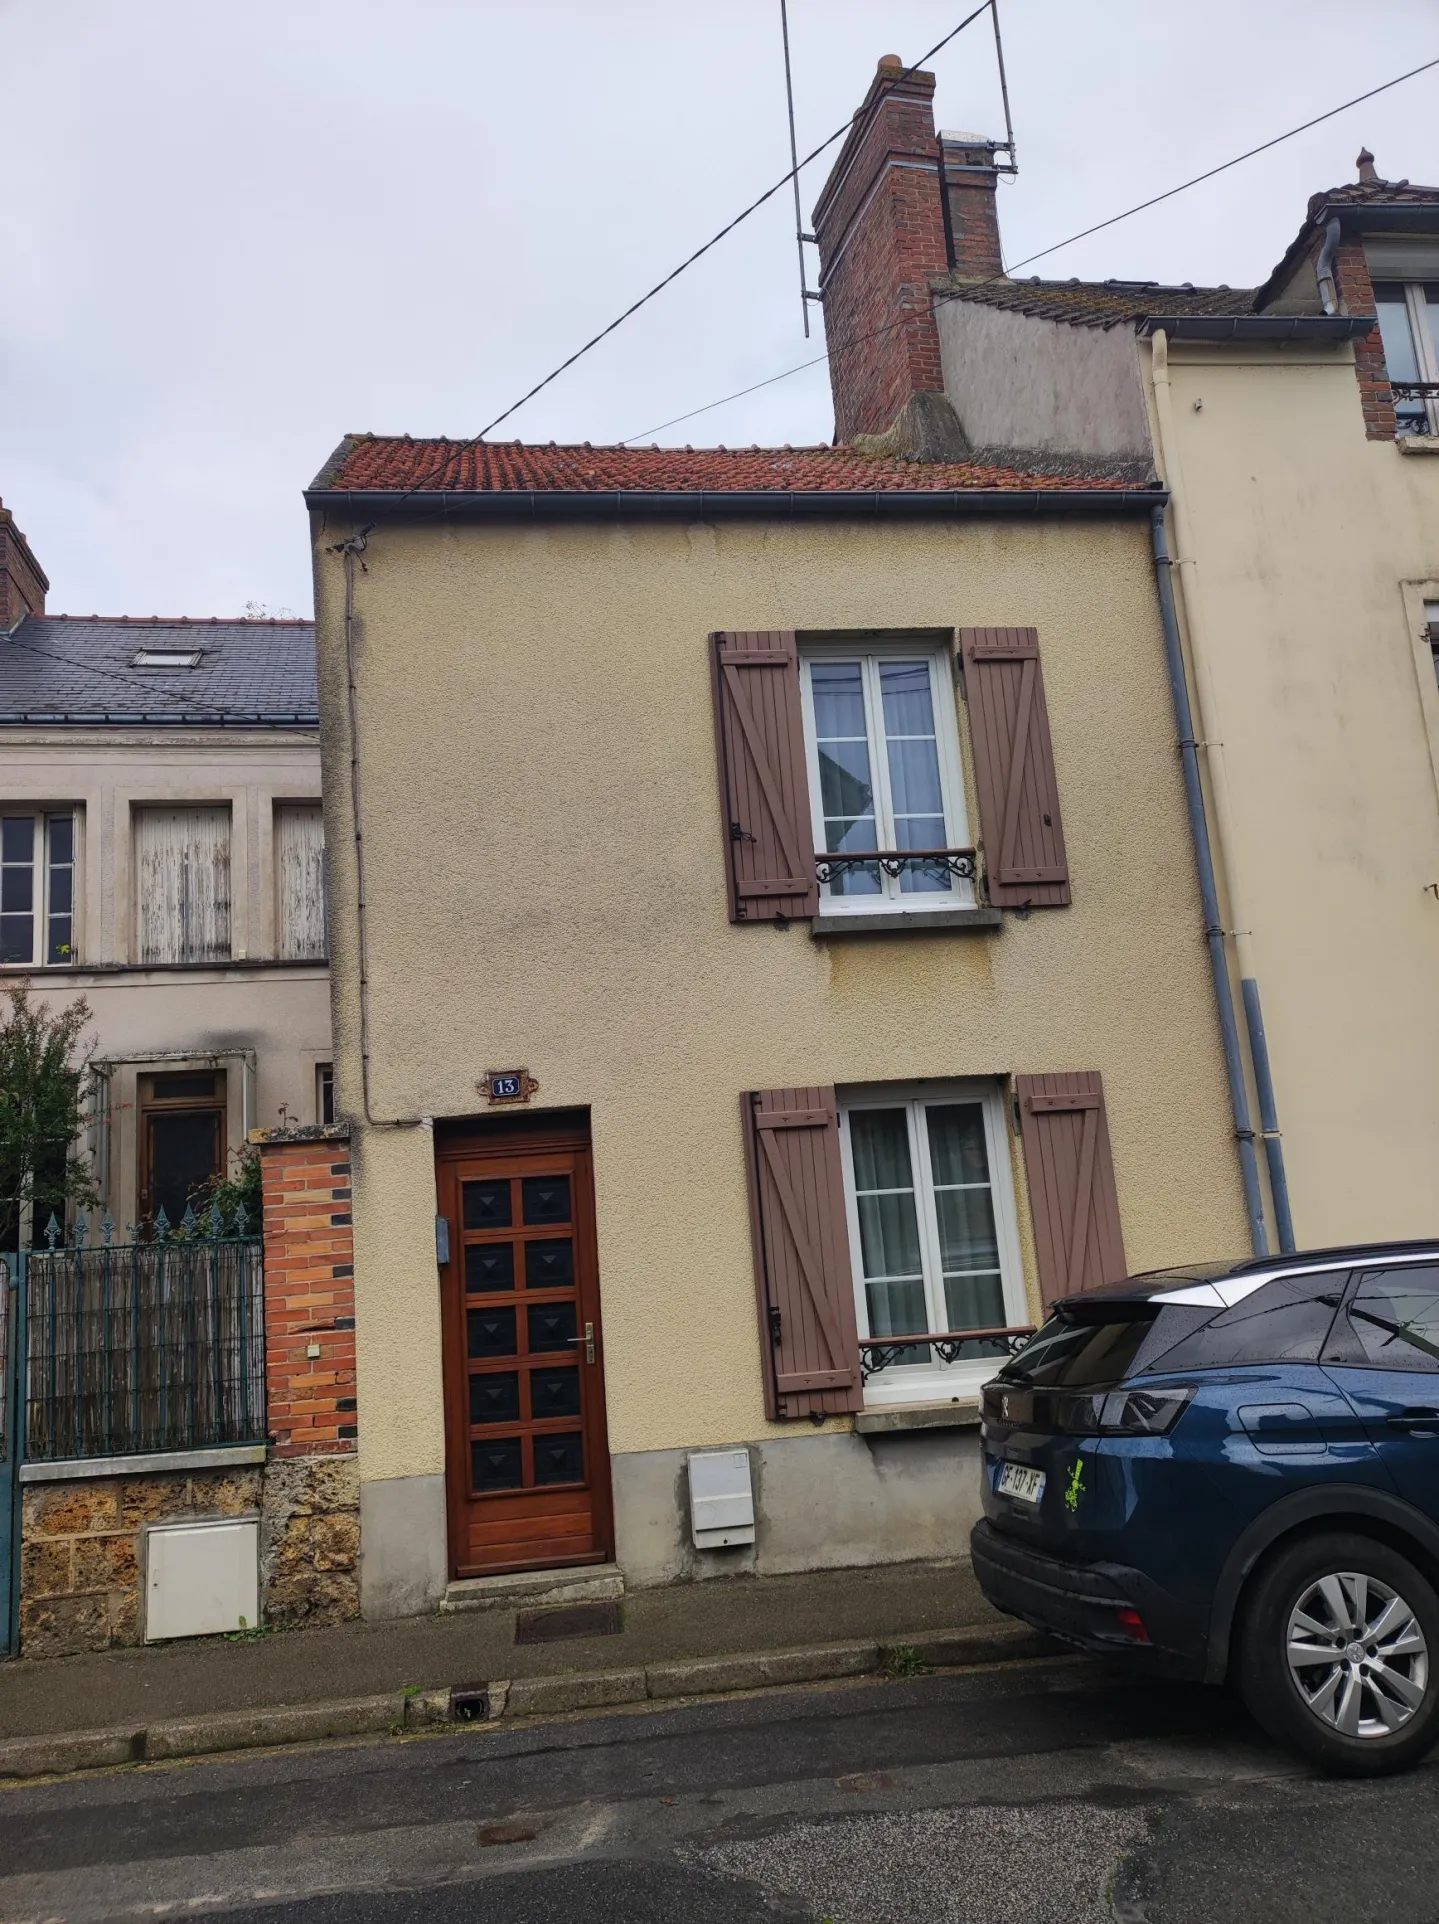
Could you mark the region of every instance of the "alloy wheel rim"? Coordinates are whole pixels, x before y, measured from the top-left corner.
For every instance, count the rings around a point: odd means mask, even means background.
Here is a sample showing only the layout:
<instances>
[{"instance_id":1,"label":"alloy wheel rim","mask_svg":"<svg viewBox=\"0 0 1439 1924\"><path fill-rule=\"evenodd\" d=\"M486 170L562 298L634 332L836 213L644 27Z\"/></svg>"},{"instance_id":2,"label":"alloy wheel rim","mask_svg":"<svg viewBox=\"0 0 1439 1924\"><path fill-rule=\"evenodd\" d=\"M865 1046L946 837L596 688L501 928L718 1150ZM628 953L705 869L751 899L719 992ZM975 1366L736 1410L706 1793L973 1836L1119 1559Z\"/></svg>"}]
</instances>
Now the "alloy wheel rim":
<instances>
[{"instance_id":1,"label":"alloy wheel rim","mask_svg":"<svg viewBox=\"0 0 1439 1924\"><path fill-rule=\"evenodd\" d=\"M1427 1639L1412 1609L1397 1591L1367 1573L1348 1571L1323 1575L1306 1586L1291 1611L1286 1634L1286 1655L1293 1684L1310 1712L1326 1726L1351 1739L1373 1740L1392 1736L1410 1721L1425 1699L1429 1674Z\"/></svg>"}]
</instances>

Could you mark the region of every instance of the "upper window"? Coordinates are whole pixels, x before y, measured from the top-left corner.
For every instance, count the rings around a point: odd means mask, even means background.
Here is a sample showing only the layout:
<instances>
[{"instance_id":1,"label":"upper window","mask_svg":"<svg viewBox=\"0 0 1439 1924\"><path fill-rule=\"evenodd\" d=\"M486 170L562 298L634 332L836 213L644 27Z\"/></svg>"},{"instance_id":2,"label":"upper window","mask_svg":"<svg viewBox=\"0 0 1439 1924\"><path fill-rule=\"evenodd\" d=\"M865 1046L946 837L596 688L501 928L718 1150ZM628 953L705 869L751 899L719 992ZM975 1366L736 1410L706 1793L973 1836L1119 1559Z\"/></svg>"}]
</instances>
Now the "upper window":
<instances>
[{"instance_id":1,"label":"upper window","mask_svg":"<svg viewBox=\"0 0 1439 1924\"><path fill-rule=\"evenodd\" d=\"M231 953L231 901L230 810L226 807L146 808L137 811L135 828L138 959L142 963L202 963L228 960Z\"/></svg>"},{"instance_id":2,"label":"upper window","mask_svg":"<svg viewBox=\"0 0 1439 1924\"><path fill-rule=\"evenodd\" d=\"M973 904L974 894L948 647L898 642L875 645L823 644L806 649L802 661L806 746L815 842L820 866L822 913L854 913Z\"/></svg>"},{"instance_id":3,"label":"upper window","mask_svg":"<svg viewBox=\"0 0 1439 1924\"><path fill-rule=\"evenodd\" d=\"M75 961L74 929L75 820L72 812L6 812L0 815L0 963L39 966L69 965Z\"/></svg>"},{"instance_id":4,"label":"upper window","mask_svg":"<svg viewBox=\"0 0 1439 1924\"><path fill-rule=\"evenodd\" d=\"M841 1135L859 1328L861 1339L1018 1327L1028 1321L1018 1246L1003 1111L998 1089L969 1090L910 1098L858 1097L841 1105ZM974 1393L994 1372L1004 1344L993 1341L971 1345L967 1355L948 1365L928 1344L900 1345L891 1351L868 1353L876 1368L866 1388L869 1401L920 1400Z\"/></svg>"},{"instance_id":5,"label":"upper window","mask_svg":"<svg viewBox=\"0 0 1439 1924\"><path fill-rule=\"evenodd\" d=\"M327 954L323 816L318 804L283 805L275 809L275 863L278 903L279 954L286 959L324 959Z\"/></svg>"},{"instance_id":6,"label":"upper window","mask_svg":"<svg viewBox=\"0 0 1439 1924\"><path fill-rule=\"evenodd\" d=\"M1393 390L1397 425L1399 434L1439 434L1439 282L1377 281L1374 291L1387 373Z\"/></svg>"}]
</instances>

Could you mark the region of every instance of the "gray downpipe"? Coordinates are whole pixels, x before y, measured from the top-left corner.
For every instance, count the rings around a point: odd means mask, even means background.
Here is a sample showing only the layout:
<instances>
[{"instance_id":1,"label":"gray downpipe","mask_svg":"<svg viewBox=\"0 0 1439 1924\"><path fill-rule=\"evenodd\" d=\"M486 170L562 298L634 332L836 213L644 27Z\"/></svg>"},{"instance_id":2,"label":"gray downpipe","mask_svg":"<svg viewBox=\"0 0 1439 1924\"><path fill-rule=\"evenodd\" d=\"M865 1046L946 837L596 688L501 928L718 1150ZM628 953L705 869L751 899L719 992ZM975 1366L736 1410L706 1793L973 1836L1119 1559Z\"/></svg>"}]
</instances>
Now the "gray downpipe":
<instances>
[{"instance_id":1,"label":"gray downpipe","mask_svg":"<svg viewBox=\"0 0 1439 1924\"><path fill-rule=\"evenodd\" d=\"M1234 1133L1237 1142L1253 1252L1262 1256L1270 1253L1240 1042L1219 907L1218 895L1172 583L1162 507L1156 505L1151 514L1152 543L1168 673L1179 739L1188 814L1199 879L1203 914L1221 1030Z\"/></svg>"},{"instance_id":2,"label":"gray downpipe","mask_svg":"<svg viewBox=\"0 0 1439 1924\"><path fill-rule=\"evenodd\" d=\"M1252 1060L1277 1234L1281 1252L1288 1253L1296 1249L1282 1142L1257 979L1244 977L1240 984L1250 1042Z\"/></svg>"}]
</instances>

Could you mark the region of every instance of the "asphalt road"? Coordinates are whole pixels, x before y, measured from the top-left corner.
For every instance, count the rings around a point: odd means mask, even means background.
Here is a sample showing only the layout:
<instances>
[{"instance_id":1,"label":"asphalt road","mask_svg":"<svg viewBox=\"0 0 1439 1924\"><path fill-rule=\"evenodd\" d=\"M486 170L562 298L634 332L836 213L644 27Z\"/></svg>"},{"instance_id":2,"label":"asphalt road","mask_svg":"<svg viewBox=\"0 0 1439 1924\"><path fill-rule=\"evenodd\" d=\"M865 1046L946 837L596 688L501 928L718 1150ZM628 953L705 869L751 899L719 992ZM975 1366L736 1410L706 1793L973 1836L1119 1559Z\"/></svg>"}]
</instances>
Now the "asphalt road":
<instances>
[{"instance_id":1,"label":"asphalt road","mask_svg":"<svg viewBox=\"0 0 1439 1924\"><path fill-rule=\"evenodd\" d=\"M1324 1781L1272 1748L1224 1693L1116 1679L1078 1659L892 1682L820 1687L655 1710L125 1771L0 1790L0 1924L209 1916L233 1924L730 1924L794 1917L848 1924L1296 1924L1428 1924L1439 1919L1439 1768L1372 1785Z\"/></svg>"}]
</instances>

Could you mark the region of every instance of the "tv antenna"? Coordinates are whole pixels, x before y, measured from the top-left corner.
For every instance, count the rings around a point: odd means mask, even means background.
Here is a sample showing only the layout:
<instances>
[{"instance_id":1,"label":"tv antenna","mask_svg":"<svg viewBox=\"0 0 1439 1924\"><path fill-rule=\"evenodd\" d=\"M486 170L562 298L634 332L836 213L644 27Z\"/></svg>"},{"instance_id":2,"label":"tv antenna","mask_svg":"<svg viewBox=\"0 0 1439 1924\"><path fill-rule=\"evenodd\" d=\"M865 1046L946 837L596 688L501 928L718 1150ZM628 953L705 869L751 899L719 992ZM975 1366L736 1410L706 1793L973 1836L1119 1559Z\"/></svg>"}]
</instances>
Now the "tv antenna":
<instances>
[{"instance_id":1,"label":"tv antenna","mask_svg":"<svg viewBox=\"0 0 1439 1924\"><path fill-rule=\"evenodd\" d=\"M815 236L804 229L799 173L791 57L786 0L780 0L780 7L797 250L799 267L804 337L810 338L809 303L823 301L822 292L808 289L805 245L815 243ZM986 0L992 21L997 65L1006 132L1005 140L996 149L1007 153L1009 163L998 166L998 171L1012 176L1018 171L999 13L999 0Z\"/></svg>"}]
</instances>

